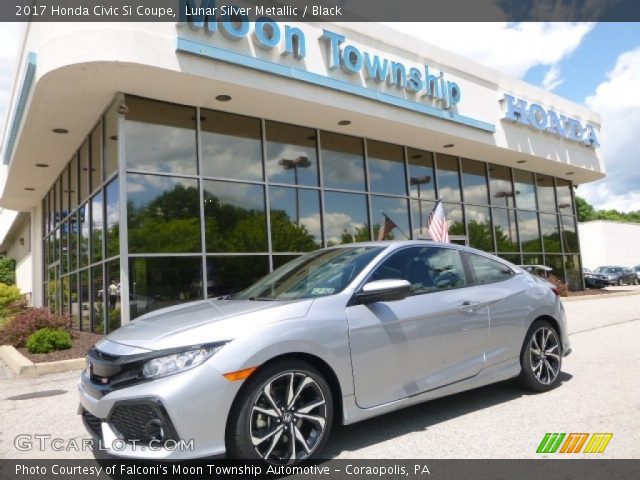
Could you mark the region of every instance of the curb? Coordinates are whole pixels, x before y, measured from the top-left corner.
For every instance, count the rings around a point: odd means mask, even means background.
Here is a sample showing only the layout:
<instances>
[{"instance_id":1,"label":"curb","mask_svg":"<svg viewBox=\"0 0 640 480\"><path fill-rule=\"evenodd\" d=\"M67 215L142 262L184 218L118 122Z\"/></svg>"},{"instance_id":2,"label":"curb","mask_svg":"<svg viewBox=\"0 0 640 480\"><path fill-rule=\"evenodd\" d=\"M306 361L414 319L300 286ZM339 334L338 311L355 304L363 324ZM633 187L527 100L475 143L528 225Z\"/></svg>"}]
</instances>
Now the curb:
<instances>
[{"instance_id":1,"label":"curb","mask_svg":"<svg viewBox=\"0 0 640 480\"><path fill-rule=\"evenodd\" d=\"M80 358L40 363L35 364L25 357L17 350L12 346L3 344L0 348L0 358L18 377L31 378L53 373L57 373L86 368L85 358Z\"/></svg>"},{"instance_id":2,"label":"curb","mask_svg":"<svg viewBox=\"0 0 640 480\"><path fill-rule=\"evenodd\" d=\"M562 297L562 301L577 301L597 299L629 296L636 295L640 295L640 290L633 290L635 291L616 292L605 294L595 295L591 295L568 297Z\"/></svg>"}]
</instances>

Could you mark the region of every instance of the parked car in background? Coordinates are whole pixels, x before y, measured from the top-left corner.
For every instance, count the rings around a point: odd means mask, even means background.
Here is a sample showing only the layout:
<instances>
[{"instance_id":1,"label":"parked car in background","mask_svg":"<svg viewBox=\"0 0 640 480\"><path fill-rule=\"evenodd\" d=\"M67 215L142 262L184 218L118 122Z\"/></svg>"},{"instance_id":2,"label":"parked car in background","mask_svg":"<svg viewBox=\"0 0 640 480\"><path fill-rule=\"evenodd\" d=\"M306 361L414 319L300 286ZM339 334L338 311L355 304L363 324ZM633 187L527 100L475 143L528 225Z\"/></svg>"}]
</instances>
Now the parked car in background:
<instances>
[{"instance_id":1,"label":"parked car in background","mask_svg":"<svg viewBox=\"0 0 640 480\"><path fill-rule=\"evenodd\" d=\"M609 284L607 277L603 274L593 272L587 268L583 268L583 273L585 285L587 288L591 288L598 289L605 287Z\"/></svg>"},{"instance_id":2,"label":"parked car in background","mask_svg":"<svg viewBox=\"0 0 640 480\"><path fill-rule=\"evenodd\" d=\"M493 255L458 245L416 241L353 243L311 252L289 262L238 294L180 305L151 312L113 331L90 351L78 386L83 419L90 433L103 439L102 445L122 445L107 452L121 457L171 460L219 455L226 451L231 457L259 460L273 464L295 464L320 454L334 424L349 424L432 399L516 377L524 388L542 393L559 385L562 359L571 352L563 306L553 285ZM190 440L196 449L175 449L179 439Z\"/></svg>"},{"instance_id":3,"label":"parked car in background","mask_svg":"<svg viewBox=\"0 0 640 480\"><path fill-rule=\"evenodd\" d=\"M636 284L640 284L640 265L636 265L633 269L636 275Z\"/></svg>"},{"instance_id":4,"label":"parked car in background","mask_svg":"<svg viewBox=\"0 0 640 480\"><path fill-rule=\"evenodd\" d=\"M595 269L595 273L604 275L609 285L621 285L626 284L630 285L635 284L637 278L635 272L629 268L618 266L601 266Z\"/></svg>"}]
</instances>

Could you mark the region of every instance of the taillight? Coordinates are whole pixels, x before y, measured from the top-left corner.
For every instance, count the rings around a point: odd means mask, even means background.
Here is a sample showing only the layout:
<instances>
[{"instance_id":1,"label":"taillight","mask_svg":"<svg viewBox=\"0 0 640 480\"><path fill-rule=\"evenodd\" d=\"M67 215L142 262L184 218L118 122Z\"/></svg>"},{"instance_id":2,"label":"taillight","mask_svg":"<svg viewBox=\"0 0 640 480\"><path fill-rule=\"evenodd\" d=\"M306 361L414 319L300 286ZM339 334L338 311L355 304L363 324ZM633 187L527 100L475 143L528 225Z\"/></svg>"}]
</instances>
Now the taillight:
<instances>
[{"instance_id":1,"label":"taillight","mask_svg":"<svg viewBox=\"0 0 640 480\"><path fill-rule=\"evenodd\" d=\"M554 286L551 288L554 293L556 296L560 296L561 292L560 293L560 288L556 286Z\"/></svg>"}]
</instances>

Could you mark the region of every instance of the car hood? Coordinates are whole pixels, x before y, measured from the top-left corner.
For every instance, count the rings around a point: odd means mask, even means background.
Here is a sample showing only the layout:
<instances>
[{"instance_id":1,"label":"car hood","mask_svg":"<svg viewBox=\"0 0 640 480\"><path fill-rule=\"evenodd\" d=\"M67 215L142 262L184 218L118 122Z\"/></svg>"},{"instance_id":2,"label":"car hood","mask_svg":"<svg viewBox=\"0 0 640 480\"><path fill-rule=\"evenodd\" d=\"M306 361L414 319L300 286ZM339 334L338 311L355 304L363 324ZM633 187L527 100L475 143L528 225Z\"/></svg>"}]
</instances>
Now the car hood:
<instances>
[{"instance_id":1,"label":"car hood","mask_svg":"<svg viewBox=\"0 0 640 480\"><path fill-rule=\"evenodd\" d=\"M124 325L107 336L106 340L120 344L151 350L159 350L213 342L230 340L245 332L252 331L265 324L306 316L313 301L312 298L288 301L214 300L200 301L167 308L152 312Z\"/></svg>"}]
</instances>

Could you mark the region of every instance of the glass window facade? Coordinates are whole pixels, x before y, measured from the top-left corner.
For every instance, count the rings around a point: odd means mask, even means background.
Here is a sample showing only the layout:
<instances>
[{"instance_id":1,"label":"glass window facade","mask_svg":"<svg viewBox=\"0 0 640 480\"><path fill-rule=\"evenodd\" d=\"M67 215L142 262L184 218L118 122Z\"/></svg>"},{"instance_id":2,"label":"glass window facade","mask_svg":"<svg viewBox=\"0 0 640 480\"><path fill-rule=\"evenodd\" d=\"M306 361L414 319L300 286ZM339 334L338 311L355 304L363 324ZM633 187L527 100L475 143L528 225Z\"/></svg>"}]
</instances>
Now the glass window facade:
<instances>
[{"instance_id":1,"label":"glass window facade","mask_svg":"<svg viewBox=\"0 0 640 480\"><path fill-rule=\"evenodd\" d=\"M254 280L303 253L326 246L377 239L387 217L398 226L386 234L385 239L427 238L426 222L437 198L442 198L450 234L458 241L520 263L546 263L573 288L581 287L580 263L572 184L568 181L505 166L325 131L190 106L175 105L119 94L77 149L43 200L45 299L51 309L68 313L78 329L105 333L142 314L172 304L223 295L243 289Z\"/></svg>"}]
</instances>

